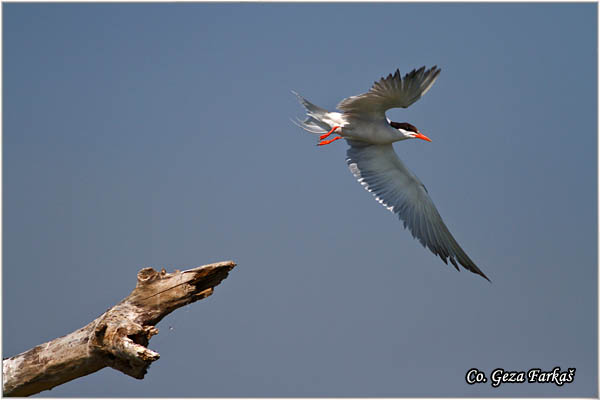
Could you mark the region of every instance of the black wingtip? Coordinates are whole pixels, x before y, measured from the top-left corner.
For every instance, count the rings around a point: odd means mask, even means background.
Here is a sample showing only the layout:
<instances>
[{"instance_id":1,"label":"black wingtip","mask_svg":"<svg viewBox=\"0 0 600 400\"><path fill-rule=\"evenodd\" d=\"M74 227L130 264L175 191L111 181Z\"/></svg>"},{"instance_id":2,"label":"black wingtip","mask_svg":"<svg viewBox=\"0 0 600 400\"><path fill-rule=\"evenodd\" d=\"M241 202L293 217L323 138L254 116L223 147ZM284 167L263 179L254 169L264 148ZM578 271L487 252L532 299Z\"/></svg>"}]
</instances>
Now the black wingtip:
<instances>
[{"instance_id":1,"label":"black wingtip","mask_svg":"<svg viewBox=\"0 0 600 400\"><path fill-rule=\"evenodd\" d=\"M492 282L480 269L473 265L469 268L466 267L464 268L471 272L480 276L485 279L489 282L492 283Z\"/></svg>"},{"instance_id":2,"label":"black wingtip","mask_svg":"<svg viewBox=\"0 0 600 400\"><path fill-rule=\"evenodd\" d=\"M454 258L455 257L450 256L449 259L450 261L457 271L460 271L458 266Z\"/></svg>"},{"instance_id":3,"label":"black wingtip","mask_svg":"<svg viewBox=\"0 0 600 400\"><path fill-rule=\"evenodd\" d=\"M467 270L475 274L479 275L491 283L491 280L476 266L472 262L470 263L465 263L459 259L459 261L462 267ZM453 257L449 257L449 259L454 266L458 271L460 271L456 262Z\"/></svg>"},{"instance_id":4,"label":"black wingtip","mask_svg":"<svg viewBox=\"0 0 600 400\"><path fill-rule=\"evenodd\" d=\"M483 272L479 271L475 273L481 276L485 279L491 284L492 282Z\"/></svg>"}]
</instances>

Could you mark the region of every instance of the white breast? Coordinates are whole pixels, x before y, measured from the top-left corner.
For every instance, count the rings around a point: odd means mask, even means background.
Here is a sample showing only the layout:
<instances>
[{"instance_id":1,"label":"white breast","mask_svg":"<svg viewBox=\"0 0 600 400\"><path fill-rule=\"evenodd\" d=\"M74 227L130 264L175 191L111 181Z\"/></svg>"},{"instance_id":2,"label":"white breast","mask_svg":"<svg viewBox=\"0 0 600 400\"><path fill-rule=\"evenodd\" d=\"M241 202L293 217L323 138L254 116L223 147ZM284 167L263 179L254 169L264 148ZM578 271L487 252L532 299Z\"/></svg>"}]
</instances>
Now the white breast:
<instances>
[{"instance_id":1,"label":"white breast","mask_svg":"<svg viewBox=\"0 0 600 400\"><path fill-rule=\"evenodd\" d=\"M365 119L353 116L348 119L348 123L343 127L342 136L352 139L375 144L389 144L404 139L404 137L394 128L389 125L385 119Z\"/></svg>"}]
</instances>

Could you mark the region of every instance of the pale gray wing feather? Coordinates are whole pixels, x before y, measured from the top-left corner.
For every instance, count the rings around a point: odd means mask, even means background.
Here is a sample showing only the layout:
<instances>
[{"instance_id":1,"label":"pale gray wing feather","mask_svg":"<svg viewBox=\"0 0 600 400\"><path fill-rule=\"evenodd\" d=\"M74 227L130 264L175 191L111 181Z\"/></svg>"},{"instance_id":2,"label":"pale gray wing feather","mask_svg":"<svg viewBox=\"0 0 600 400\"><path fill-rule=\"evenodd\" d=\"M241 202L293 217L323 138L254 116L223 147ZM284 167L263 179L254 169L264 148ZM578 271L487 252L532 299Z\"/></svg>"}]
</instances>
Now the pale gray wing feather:
<instances>
[{"instance_id":1,"label":"pale gray wing feather","mask_svg":"<svg viewBox=\"0 0 600 400\"><path fill-rule=\"evenodd\" d=\"M371 145L361 142L348 140L350 147L347 152L347 162L351 171L361 184L375 196L376 200L398 216L410 230L413 236L419 240L423 246L428 248L437 255L447 264L448 259L458 269L457 261L466 269L483 277L489 281L485 275L466 254L453 237L440 216L425 187L415 175L409 171L397 156L391 144L383 145Z\"/></svg>"},{"instance_id":2,"label":"pale gray wing feather","mask_svg":"<svg viewBox=\"0 0 600 400\"><path fill-rule=\"evenodd\" d=\"M407 74L402 79L399 70L376 82L368 92L360 95L350 97L343 100L338 104L337 108L349 114L381 114L391 108L406 108L415 102L425 94L431 87L437 78L441 70L436 66L426 70L424 66L417 70L416 69Z\"/></svg>"}]
</instances>

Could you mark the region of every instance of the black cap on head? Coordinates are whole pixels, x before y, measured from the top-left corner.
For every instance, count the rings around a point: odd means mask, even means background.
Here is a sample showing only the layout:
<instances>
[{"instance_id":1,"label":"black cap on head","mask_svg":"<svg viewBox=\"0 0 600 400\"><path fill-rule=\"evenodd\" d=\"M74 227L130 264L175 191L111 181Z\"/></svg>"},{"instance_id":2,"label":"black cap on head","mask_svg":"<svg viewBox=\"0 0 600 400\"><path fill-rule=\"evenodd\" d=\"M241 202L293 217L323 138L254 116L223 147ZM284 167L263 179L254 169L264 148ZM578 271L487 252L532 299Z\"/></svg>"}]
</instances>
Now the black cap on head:
<instances>
[{"instance_id":1,"label":"black cap on head","mask_svg":"<svg viewBox=\"0 0 600 400\"><path fill-rule=\"evenodd\" d=\"M413 132L418 133L418 129L414 126L408 123L403 122L403 123L394 122L390 122L390 124L393 128L398 129L400 128L404 130Z\"/></svg>"}]
</instances>

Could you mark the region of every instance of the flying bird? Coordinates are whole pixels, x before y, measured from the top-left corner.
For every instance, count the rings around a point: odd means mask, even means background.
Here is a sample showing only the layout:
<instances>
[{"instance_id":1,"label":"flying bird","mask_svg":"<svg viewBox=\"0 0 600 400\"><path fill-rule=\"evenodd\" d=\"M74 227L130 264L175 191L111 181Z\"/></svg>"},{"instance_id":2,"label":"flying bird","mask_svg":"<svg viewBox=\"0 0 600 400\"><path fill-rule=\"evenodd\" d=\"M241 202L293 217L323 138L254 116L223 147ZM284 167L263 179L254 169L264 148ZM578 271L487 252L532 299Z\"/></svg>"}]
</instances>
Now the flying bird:
<instances>
[{"instance_id":1,"label":"flying bird","mask_svg":"<svg viewBox=\"0 0 600 400\"><path fill-rule=\"evenodd\" d=\"M431 142L429 138L423 134L412 124L405 122L394 122L387 118L385 112L393 108L406 108L418 100L431 88L441 71L436 65L429 69L423 68L413 70L402 78L399 70L375 82L368 92L344 99L336 106L342 112L331 112L315 105L293 91L306 110L307 116L305 120L296 122L300 127L311 133L320 134L318 146L326 145L343 138L349 145L346 161L350 170L361 185L375 196L376 200L398 216L423 246L428 248L448 265L448 259L458 271L458 263L464 268L489 280L486 276L467 255L454 238L445 224L423 184L404 164L398 157L391 143L409 139L420 139ZM335 134L334 139L324 140Z\"/></svg>"}]
</instances>

